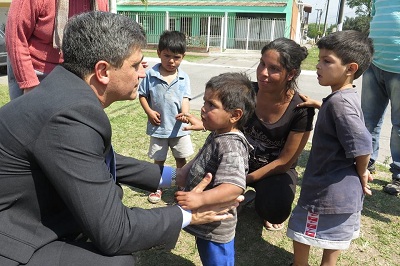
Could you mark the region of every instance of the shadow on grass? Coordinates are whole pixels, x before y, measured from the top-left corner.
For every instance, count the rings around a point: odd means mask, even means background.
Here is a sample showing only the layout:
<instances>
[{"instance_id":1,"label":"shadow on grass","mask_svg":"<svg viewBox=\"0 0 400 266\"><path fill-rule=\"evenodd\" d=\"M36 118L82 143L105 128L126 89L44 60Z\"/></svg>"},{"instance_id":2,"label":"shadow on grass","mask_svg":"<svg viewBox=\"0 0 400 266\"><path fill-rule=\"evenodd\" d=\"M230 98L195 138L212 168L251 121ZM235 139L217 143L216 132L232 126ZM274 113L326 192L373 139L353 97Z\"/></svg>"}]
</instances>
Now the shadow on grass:
<instances>
[{"instance_id":1,"label":"shadow on grass","mask_svg":"<svg viewBox=\"0 0 400 266\"><path fill-rule=\"evenodd\" d=\"M373 181L374 187L370 190L372 190L372 196L367 196L364 200L363 210L362 213L363 215L379 221L386 222L386 223L391 222L391 218L385 217L385 215L390 215L394 217L400 217L400 198L386 193L382 189L388 182L380 179L376 179Z\"/></svg>"},{"instance_id":2,"label":"shadow on grass","mask_svg":"<svg viewBox=\"0 0 400 266\"><path fill-rule=\"evenodd\" d=\"M275 266L282 265L288 265L292 262L293 254L284 249L270 243L262 235L265 230L262 225L262 221L255 212L254 203L243 209L243 210L238 216L238 221L236 231L235 243L236 257L236 261L235 265L241 266L241 265L245 266L250 265L254 266L263 265ZM286 227L281 231L269 232L267 237L276 238L285 238Z\"/></svg>"},{"instance_id":3,"label":"shadow on grass","mask_svg":"<svg viewBox=\"0 0 400 266\"><path fill-rule=\"evenodd\" d=\"M151 249L152 250L139 252L132 254L135 256L137 265L172 265L187 266L191 266L195 265L193 262L180 256L179 256L168 251L163 250Z\"/></svg>"},{"instance_id":4,"label":"shadow on grass","mask_svg":"<svg viewBox=\"0 0 400 266\"><path fill-rule=\"evenodd\" d=\"M302 179L307 163L310 153L310 148L308 147L306 147L301 153L298 159L296 170L298 173L298 184L300 187L302 180Z\"/></svg>"}]
</instances>

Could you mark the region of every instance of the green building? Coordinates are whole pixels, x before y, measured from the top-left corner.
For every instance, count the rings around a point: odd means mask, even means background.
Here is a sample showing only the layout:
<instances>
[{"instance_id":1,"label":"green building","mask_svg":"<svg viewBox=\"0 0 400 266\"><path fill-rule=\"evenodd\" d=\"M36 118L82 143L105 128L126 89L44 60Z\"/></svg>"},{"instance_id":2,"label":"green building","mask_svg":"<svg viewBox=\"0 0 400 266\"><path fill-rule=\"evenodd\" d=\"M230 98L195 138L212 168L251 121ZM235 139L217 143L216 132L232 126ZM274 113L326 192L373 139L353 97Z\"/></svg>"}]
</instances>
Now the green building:
<instances>
[{"instance_id":1,"label":"green building","mask_svg":"<svg viewBox=\"0 0 400 266\"><path fill-rule=\"evenodd\" d=\"M288 37L300 43L305 21L312 8L293 0L216 0L176 0L172 1L164 0L160 1L148 0L147 5L138 0L133 1L121 0L117 2L117 12L130 17L140 23L146 31L149 45L157 45L160 34L165 30L177 30L186 34L189 49L197 49L206 51L218 49L222 51L229 49L258 50L266 43L280 37Z\"/></svg>"}]
</instances>

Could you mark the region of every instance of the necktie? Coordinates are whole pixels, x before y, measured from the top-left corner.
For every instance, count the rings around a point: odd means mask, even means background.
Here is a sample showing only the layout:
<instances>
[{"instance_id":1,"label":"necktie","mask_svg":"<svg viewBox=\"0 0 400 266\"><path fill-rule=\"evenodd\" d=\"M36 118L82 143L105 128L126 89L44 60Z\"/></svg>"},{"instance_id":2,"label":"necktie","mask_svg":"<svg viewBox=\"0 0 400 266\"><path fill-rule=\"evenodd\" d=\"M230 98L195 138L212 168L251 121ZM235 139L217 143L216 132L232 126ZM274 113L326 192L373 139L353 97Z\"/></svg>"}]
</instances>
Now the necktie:
<instances>
[{"instance_id":1,"label":"necktie","mask_svg":"<svg viewBox=\"0 0 400 266\"><path fill-rule=\"evenodd\" d=\"M107 165L110 172L111 173L114 180L116 183L116 163L115 154L112 145L111 145L110 149L106 157L105 161Z\"/></svg>"}]
</instances>

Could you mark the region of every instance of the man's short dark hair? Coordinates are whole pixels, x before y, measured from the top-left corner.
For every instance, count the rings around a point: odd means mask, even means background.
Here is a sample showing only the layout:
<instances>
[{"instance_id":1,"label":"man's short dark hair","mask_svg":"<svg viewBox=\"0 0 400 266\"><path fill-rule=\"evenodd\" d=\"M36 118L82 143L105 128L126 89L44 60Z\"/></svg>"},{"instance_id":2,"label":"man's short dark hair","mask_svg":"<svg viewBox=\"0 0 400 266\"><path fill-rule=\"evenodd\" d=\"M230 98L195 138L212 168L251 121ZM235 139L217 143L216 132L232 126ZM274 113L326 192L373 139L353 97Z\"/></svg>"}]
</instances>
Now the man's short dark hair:
<instances>
[{"instance_id":1,"label":"man's short dark hair","mask_svg":"<svg viewBox=\"0 0 400 266\"><path fill-rule=\"evenodd\" d=\"M93 72L96 63L103 60L118 68L121 67L125 59L129 57L133 50L143 48L146 43L145 33L140 25L128 17L108 12L92 11L93 12L82 13L71 18L67 24L63 36L62 49L64 60L63 66L70 71L83 78L87 75Z\"/></svg>"}]
</instances>

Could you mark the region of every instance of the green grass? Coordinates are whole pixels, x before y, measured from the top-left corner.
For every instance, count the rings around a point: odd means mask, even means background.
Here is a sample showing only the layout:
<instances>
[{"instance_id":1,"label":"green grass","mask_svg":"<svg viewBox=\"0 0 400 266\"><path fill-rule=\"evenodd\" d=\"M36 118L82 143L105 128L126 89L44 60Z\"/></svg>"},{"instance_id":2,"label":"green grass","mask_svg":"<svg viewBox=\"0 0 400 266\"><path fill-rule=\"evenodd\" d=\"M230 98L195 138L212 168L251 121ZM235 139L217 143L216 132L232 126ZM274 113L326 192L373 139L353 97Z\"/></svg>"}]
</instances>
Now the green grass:
<instances>
[{"instance_id":1,"label":"green grass","mask_svg":"<svg viewBox=\"0 0 400 266\"><path fill-rule=\"evenodd\" d=\"M302 62L301 69L304 70L316 70L316 65L318 62L318 57L319 51L317 47L315 46L314 46L308 49L308 55L306 59Z\"/></svg>"},{"instance_id":2,"label":"green grass","mask_svg":"<svg viewBox=\"0 0 400 266\"><path fill-rule=\"evenodd\" d=\"M6 85L0 85L0 106L2 106L8 102L9 102L10 98L9 100L8 86Z\"/></svg>"},{"instance_id":3,"label":"green grass","mask_svg":"<svg viewBox=\"0 0 400 266\"><path fill-rule=\"evenodd\" d=\"M348 250L343 251L337 265L400 265L399 241L400 237L400 198L388 195L382 192L382 186L390 182L390 174L388 170L388 165L379 165L374 180L371 184L373 196L365 198L362 220L361 237L353 242ZM270 266L287 265L292 262L292 242L285 236L285 230L274 232L264 230L260 219L256 214L253 205L248 205L239 216L236 237L236 266L251 266L266 265ZM150 161L146 154L148 149L149 139L145 132L147 118L137 100L133 101L117 102L111 105L106 111L111 121L113 132L112 140L115 150L120 153L140 159ZM182 230L175 249L169 251L154 249L135 253L137 260L137 265L141 266L156 265L201 265L193 237ZM162 203L153 205L147 202L147 192L137 189L123 187L125 192L123 202L130 207L152 208L164 206L173 201L173 189L165 190ZM192 132L192 140L197 151L202 145L208 133L202 132ZM301 179L310 149L309 143L299 158L298 172ZM322 253L320 249L312 248L310 255L310 265L319 265ZM7 86L0 86L0 107L9 101ZM170 155L166 163L174 166L174 159ZM300 190L298 185L295 204ZM192 112L197 115L197 111Z\"/></svg>"}]
</instances>

